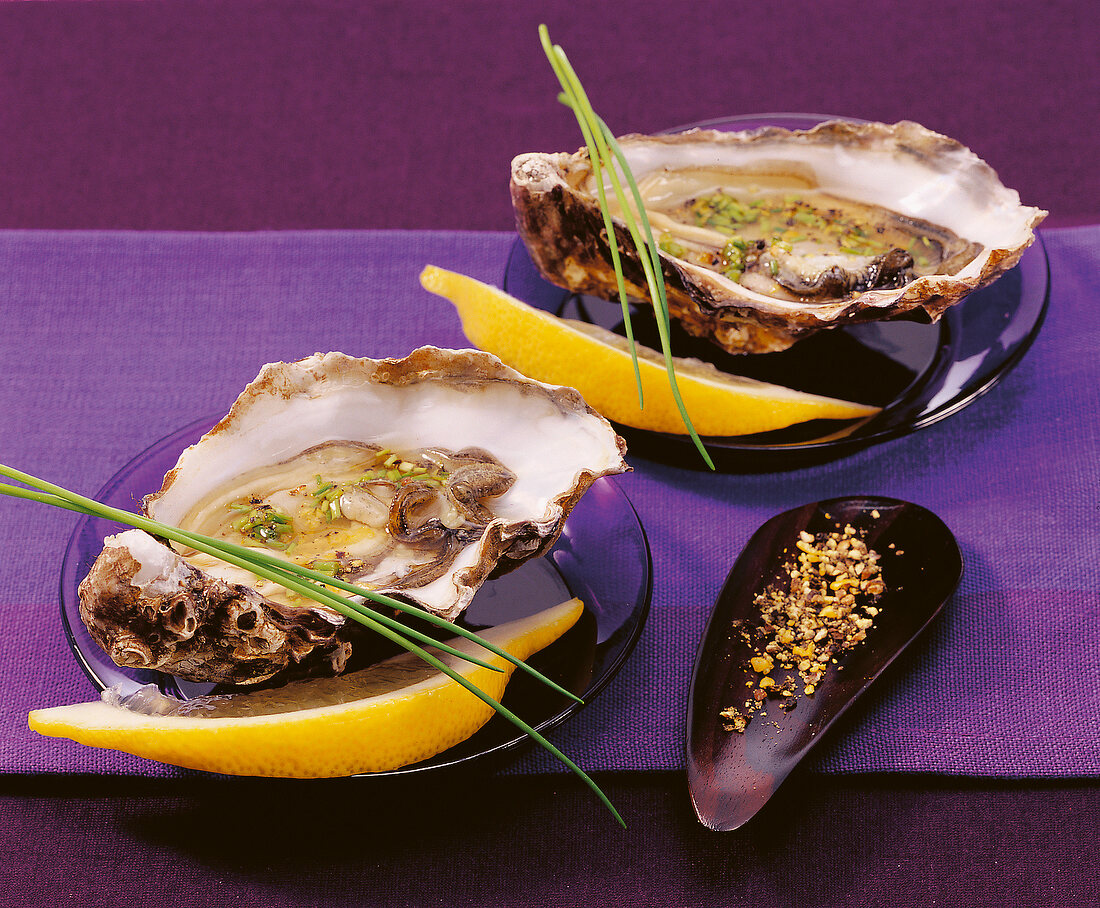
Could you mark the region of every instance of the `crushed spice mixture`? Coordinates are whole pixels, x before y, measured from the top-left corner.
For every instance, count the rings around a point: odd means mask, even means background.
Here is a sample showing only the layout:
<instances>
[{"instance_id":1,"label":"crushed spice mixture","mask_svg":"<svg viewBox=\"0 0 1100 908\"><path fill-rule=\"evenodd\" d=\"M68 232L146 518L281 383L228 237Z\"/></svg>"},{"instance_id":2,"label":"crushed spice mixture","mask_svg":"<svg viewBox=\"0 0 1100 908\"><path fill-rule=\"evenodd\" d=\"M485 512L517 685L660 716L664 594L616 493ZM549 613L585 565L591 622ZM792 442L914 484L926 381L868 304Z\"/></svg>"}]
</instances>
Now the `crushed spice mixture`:
<instances>
[{"instance_id":1,"label":"crushed spice mixture","mask_svg":"<svg viewBox=\"0 0 1100 908\"><path fill-rule=\"evenodd\" d=\"M754 651L749 662L758 679L749 682L751 693L741 706L730 706L719 713L726 731L743 732L754 715L764 714L769 697L785 710L794 708L800 695L813 695L829 664L837 662L837 655L862 643L879 610L875 604L885 588L879 564L880 555L868 547L857 530L848 524L843 530L816 534L802 531L796 544L797 554L784 565L785 584L773 586L756 597L761 622L750 627L741 626L741 632ZM777 668L782 670L782 681L772 676Z\"/></svg>"}]
</instances>

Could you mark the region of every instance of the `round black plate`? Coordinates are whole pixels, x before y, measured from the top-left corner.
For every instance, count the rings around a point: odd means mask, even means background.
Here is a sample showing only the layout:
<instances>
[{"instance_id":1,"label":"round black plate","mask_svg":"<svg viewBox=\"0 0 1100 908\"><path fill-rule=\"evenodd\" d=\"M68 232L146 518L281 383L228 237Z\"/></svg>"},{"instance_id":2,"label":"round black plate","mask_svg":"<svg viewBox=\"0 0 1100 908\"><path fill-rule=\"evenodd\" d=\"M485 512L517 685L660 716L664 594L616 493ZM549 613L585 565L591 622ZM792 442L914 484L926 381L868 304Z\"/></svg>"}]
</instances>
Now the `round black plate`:
<instances>
[{"instance_id":1,"label":"round black plate","mask_svg":"<svg viewBox=\"0 0 1100 908\"><path fill-rule=\"evenodd\" d=\"M576 595L586 604L582 617L568 633L528 662L588 703L611 680L633 649L647 617L651 597L652 569L648 539L633 507L615 480L605 477L595 482L573 511L557 544L545 558L528 562L513 572L484 584L462 619L475 630L526 616ZM102 549L104 537L128 528L99 518L85 517L76 526L65 552L60 580L61 615L75 656L98 690L120 684L124 694L151 682L172 695L187 697L207 692L210 687L185 683L162 673L118 668L91 638L80 619L78 587ZM141 497L159 488L166 472L174 466L181 450L197 441L217 420L206 417L151 445L117 473L95 496L101 502L132 511L140 510ZM540 731L554 727L576 713L582 706L517 672L509 685L503 703ZM453 765L510 751L529 739L506 720L496 716L469 740L419 764L372 776L402 774Z\"/></svg>"}]
</instances>

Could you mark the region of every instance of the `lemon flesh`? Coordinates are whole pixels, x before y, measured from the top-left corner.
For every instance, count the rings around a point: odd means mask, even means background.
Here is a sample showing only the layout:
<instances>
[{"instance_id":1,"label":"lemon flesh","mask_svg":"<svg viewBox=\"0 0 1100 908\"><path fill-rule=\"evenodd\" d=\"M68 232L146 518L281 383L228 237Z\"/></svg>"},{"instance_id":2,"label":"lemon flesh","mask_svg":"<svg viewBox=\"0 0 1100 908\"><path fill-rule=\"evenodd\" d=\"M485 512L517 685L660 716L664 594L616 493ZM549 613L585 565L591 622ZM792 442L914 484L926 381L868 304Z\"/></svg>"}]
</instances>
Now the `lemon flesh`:
<instances>
[{"instance_id":1,"label":"lemon flesh","mask_svg":"<svg viewBox=\"0 0 1100 908\"><path fill-rule=\"evenodd\" d=\"M112 749L179 766L234 775L298 778L325 778L391 770L426 759L470 737L493 716L494 708L414 655L406 653L344 677L292 682L278 691L231 694L206 717L145 715L102 700L31 711L27 720L31 729L44 735L67 738L89 746ZM574 599L527 617L494 627L479 634L522 661L552 643L576 623L584 608L581 601ZM516 666L463 637L447 643L504 670L497 673L449 654L435 653L440 659L498 702ZM218 716L218 708L230 714Z\"/></svg>"},{"instance_id":2,"label":"lemon flesh","mask_svg":"<svg viewBox=\"0 0 1100 908\"><path fill-rule=\"evenodd\" d=\"M644 403L639 409L636 380L627 341L611 331L582 322L559 318L530 306L500 290L461 274L428 265L421 273L422 286L450 301L457 309L466 335L474 345L493 354L528 377L552 384L566 385L577 389L588 404L610 420L627 426L668 433L687 434L670 388L664 360L659 352L637 345ZM674 366L682 399L698 433L707 436L739 436L784 428L813 419L843 420L867 418L878 413L880 408L801 392L776 385L729 374L696 359L674 358Z\"/></svg>"}]
</instances>

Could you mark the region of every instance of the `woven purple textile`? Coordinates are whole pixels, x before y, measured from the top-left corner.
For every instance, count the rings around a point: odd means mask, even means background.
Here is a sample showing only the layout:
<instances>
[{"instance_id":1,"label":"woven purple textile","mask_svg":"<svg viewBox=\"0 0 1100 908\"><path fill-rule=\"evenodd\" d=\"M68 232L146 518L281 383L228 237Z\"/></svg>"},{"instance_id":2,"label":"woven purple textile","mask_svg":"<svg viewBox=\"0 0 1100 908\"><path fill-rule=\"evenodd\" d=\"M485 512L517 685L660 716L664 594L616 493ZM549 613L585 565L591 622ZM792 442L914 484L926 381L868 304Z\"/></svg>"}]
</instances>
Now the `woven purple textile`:
<instances>
[{"instance_id":1,"label":"woven purple textile","mask_svg":"<svg viewBox=\"0 0 1100 908\"><path fill-rule=\"evenodd\" d=\"M771 474L717 475L634 460L635 472L620 480L646 527L654 553L655 589L650 619L637 650L600 698L554 734L554 740L589 770L679 768L689 670L710 606L742 544L765 519L791 506L835 495L869 493L905 498L935 510L958 536L967 566L960 589L937 624L818 759L819 768L835 772L909 770L1008 776L1100 775L1100 650L1095 629L1100 610L1100 554L1097 427L1100 414L1100 320L1093 276L1100 265L1100 226L1044 231L1053 277L1048 322L1025 360L989 395L935 427L824 465ZM232 234L0 232L0 460L90 494L138 452L201 415L225 410L263 363L329 349L374 356L401 355L417 345L468 346L451 306L421 289L416 274L429 262L499 284L512 238L510 234L387 231ZM25 728L28 709L92 698L94 691L68 651L57 613L57 578L73 515L0 498L0 771L177 774L180 770L36 736ZM558 765L535 751L517 761L518 771L557 771Z\"/></svg>"}]
</instances>

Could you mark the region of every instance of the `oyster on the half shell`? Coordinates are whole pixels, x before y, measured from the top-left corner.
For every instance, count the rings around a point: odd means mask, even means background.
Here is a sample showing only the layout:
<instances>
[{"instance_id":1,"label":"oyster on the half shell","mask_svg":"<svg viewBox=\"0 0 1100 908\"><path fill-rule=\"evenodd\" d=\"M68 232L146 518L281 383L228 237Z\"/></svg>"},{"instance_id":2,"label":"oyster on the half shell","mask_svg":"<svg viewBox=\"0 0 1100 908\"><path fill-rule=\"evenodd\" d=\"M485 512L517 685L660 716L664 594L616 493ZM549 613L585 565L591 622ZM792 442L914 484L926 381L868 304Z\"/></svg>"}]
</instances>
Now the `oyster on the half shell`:
<instances>
[{"instance_id":1,"label":"oyster on the half shell","mask_svg":"<svg viewBox=\"0 0 1100 908\"><path fill-rule=\"evenodd\" d=\"M1034 238L1033 229L1047 213L1021 204L1017 193L1003 186L992 168L959 143L909 121L893 124L829 121L802 132L773 127L738 133L696 129L669 135L623 137L619 143L637 182L660 249L671 314L693 335L708 338L732 353L779 351L817 330L920 310L933 322L951 305L1013 267ZM617 298L615 275L588 154L584 149L574 154L523 154L512 161L511 190L518 230L541 274L569 291ZM616 242L622 254L628 295L648 299L642 269L621 217L615 216Z\"/></svg>"},{"instance_id":2,"label":"oyster on the half shell","mask_svg":"<svg viewBox=\"0 0 1100 908\"><path fill-rule=\"evenodd\" d=\"M624 444L605 419L590 409L574 390L528 380L488 353L422 347L403 359L369 360L333 353L265 366L218 424L182 454L158 491L144 498L145 511L157 521L256 547L360 585L402 597L446 618L458 616L492 572L500 573L545 553L556 541L572 508L596 478L624 471ZM94 638L119 665L164 670L191 680L246 683L263 680L288 667L338 673L350 656L354 626L337 612L201 553L166 545L135 529L111 537L80 589L81 616Z\"/></svg>"}]
</instances>

